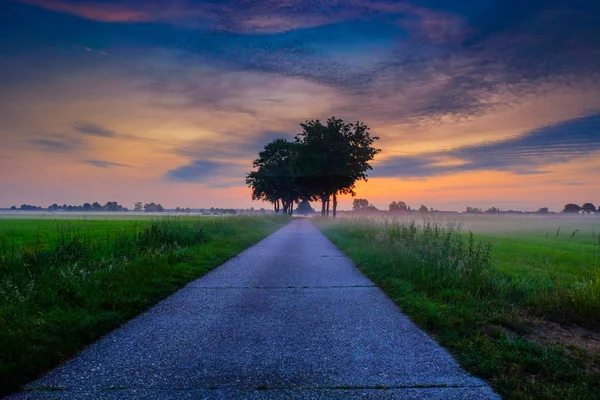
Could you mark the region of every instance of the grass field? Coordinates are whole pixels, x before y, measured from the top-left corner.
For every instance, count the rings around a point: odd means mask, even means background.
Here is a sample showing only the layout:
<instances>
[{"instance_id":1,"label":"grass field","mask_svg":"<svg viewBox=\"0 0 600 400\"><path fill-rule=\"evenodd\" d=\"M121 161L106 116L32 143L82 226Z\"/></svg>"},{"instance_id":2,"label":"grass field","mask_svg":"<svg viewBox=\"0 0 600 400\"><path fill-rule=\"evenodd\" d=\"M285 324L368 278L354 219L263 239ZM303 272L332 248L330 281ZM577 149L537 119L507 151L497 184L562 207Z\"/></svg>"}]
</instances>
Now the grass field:
<instances>
[{"instance_id":1,"label":"grass field","mask_svg":"<svg viewBox=\"0 0 600 400\"><path fill-rule=\"evenodd\" d=\"M18 388L60 362L73 355L84 346L130 319L192 280L204 274L287 223L288 219L283 216L263 217L224 217L170 218L130 220L125 219L109 220L0 219L0 396Z\"/></svg>"},{"instance_id":2,"label":"grass field","mask_svg":"<svg viewBox=\"0 0 600 400\"><path fill-rule=\"evenodd\" d=\"M600 218L575 219L555 218L520 218L496 216L459 216L423 221L341 218L338 222L318 221L318 226L375 282L421 327L436 337L441 344L450 350L467 370L487 380L504 398L525 399L574 399L597 398L600 388L600 243L597 233L600 229Z\"/></svg>"}]
</instances>

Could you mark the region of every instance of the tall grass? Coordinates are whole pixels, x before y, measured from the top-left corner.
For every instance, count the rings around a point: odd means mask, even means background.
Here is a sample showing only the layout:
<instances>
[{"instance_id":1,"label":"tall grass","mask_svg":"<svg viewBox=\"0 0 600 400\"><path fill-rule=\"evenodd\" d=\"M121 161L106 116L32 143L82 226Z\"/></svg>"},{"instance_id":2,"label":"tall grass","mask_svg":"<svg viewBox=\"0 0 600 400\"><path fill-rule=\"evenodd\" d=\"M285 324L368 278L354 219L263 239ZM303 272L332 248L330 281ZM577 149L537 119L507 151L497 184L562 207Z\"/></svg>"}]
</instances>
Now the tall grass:
<instances>
[{"instance_id":1,"label":"tall grass","mask_svg":"<svg viewBox=\"0 0 600 400\"><path fill-rule=\"evenodd\" d=\"M373 272L387 275L392 267L395 276L409 279L427 289L433 289L443 286L464 286L481 284L484 274L489 268L491 245L476 241L472 233L465 237L461 233L457 224L443 224L433 221L426 221L422 224L417 224L413 221L387 220L380 222L369 219L360 219L347 223L341 223L337 228L345 236L358 239L380 250L379 268Z\"/></svg>"},{"instance_id":2,"label":"tall grass","mask_svg":"<svg viewBox=\"0 0 600 400\"><path fill-rule=\"evenodd\" d=\"M52 240L48 242L37 240L33 243L24 245L19 248L3 246L0 249L0 304L5 305L21 303L52 297L52 293L63 293L71 291L73 301L77 297L85 298L92 282L98 283L106 273L120 269L126 269L133 261L141 259L151 263L160 262L170 263L182 259L181 248L205 243L208 236L201 222L174 218L156 220L103 234L96 231L89 232L85 226L76 226L71 223L56 222L55 233Z\"/></svg>"},{"instance_id":3,"label":"tall grass","mask_svg":"<svg viewBox=\"0 0 600 400\"><path fill-rule=\"evenodd\" d=\"M205 273L259 240L287 222L287 217L269 217L179 218L171 217L129 224L124 228L112 228L109 220L104 231L79 223L57 221L50 235L35 235L40 238L18 246L9 236L0 241L0 395L5 394L71 355L84 345L134 316L191 280Z\"/></svg>"},{"instance_id":4,"label":"tall grass","mask_svg":"<svg viewBox=\"0 0 600 400\"><path fill-rule=\"evenodd\" d=\"M596 268L594 275L587 279L571 279L549 275L532 279L520 279L500 273L492 268L492 249L490 244L476 239L472 232L462 233L460 224L446 223L427 219L420 223L408 220L358 218L343 220L328 228L339 237L360 242L371 249L355 256L365 262L376 254L378 262L368 270L376 277L388 279L395 278L406 279L423 291L436 291L448 289L462 289L480 298L500 299L528 310L532 313L562 322L573 322L593 328L600 328L600 269ZM598 247L594 246L592 250L597 260Z\"/></svg>"}]
</instances>

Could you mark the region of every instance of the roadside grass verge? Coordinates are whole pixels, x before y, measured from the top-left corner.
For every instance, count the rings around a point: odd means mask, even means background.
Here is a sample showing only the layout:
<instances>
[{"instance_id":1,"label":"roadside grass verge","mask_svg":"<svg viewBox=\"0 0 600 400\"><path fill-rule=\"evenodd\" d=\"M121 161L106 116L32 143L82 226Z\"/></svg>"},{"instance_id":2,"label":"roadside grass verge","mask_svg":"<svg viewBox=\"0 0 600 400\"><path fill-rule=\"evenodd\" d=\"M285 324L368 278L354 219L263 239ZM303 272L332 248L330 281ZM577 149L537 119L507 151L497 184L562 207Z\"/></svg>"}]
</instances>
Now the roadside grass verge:
<instances>
[{"instance_id":1,"label":"roadside grass verge","mask_svg":"<svg viewBox=\"0 0 600 400\"><path fill-rule=\"evenodd\" d=\"M544 263L560 262L564 254L556 253L557 258L545 258L522 237L521 248L513 242L502 248L501 256L491 247L490 242L500 243L501 238L488 236L481 242L473 234L462 232L457 225L427 221L423 224L407 221L359 219L343 219L333 222L316 219L315 223L340 249L350 257L364 274L378 285L418 325L431 334L456 357L460 364L471 373L487 380L502 397L513 399L593 399L600 393L600 353L586 350L576 346L544 343L534 340L536 324L540 320L563 324L580 324L597 337L600 324L600 282L597 265L589 268L582 279L576 279L565 270L560 274L542 274L531 260L545 259ZM515 261L530 262L520 276L520 266L511 262L511 253L516 254ZM592 261L596 256L586 253Z\"/></svg>"},{"instance_id":2,"label":"roadside grass verge","mask_svg":"<svg viewBox=\"0 0 600 400\"><path fill-rule=\"evenodd\" d=\"M79 221L56 221L53 229L40 236L41 240L31 240L33 235L27 235L19 246L5 244L16 242L9 237L4 237L5 247L0 246L0 396L18 389L23 385L68 358L102 335L114 329L191 281L203 275L287 223L289 218L280 216L262 217L236 217L198 218L170 217L126 225L118 220L111 231L109 220L99 230L97 224L88 225Z\"/></svg>"}]
</instances>

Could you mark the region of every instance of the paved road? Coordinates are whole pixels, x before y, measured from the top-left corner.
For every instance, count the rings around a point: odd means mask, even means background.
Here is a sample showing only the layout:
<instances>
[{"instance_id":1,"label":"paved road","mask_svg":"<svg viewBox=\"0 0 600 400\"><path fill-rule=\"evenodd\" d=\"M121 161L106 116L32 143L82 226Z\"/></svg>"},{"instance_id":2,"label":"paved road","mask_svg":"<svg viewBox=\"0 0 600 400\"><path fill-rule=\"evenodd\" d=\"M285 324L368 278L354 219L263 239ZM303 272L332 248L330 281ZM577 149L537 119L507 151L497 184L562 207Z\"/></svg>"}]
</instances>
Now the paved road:
<instances>
[{"instance_id":1,"label":"paved road","mask_svg":"<svg viewBox=\"0 0 600 400\"><path fill-rule=\"evenodd\" d=\"M151 399L210 398L270 399L275 398L326 399L493 399L498 398L484 382L465 373L447 353L405 317L393 303L354 267L350 261L306 219L293 222L210 273L192 283L119 329L89 347L75 358L28 386L29 391L17 394L16 399L33 398L147 398Z\"/></svg>"}]
</instances>

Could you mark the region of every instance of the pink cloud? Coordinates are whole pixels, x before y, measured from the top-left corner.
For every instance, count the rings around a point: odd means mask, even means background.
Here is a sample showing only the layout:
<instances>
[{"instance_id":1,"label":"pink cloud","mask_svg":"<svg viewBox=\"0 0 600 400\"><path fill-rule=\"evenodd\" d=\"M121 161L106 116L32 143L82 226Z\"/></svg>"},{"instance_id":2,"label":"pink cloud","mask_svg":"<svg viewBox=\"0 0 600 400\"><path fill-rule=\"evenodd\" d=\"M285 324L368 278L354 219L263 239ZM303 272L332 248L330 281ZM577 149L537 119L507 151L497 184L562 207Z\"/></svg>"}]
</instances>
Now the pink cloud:
<instances>
[{"instance_id":1,"label":"pink cloud","mask_svg":"<svg viewBox=\"0 0 600 400\"><path fill-rule=\"evenodd\" d=\"M187 0L158 1L150 0L145 2L126 0L117 3L89 2L66 0L20 0L21 2L51 10L101 22L162 22L190 26L211 26L222 30L246 33L274 33L318 26L354 19L369 19L382 16L395 20L405 29L420 38L435 42L451 40L460 36L463 32L463 21L456 16L414 5L408 2L401 2L381 0L370 1L364 0L333 0L317 2L307 2L303 0L265 0L261 1L241 0L220 4L191 2ZM315 4L319 5L317 14Z\"/></svg>"},{"instance_id":2,"label":"pink cloud","mask_svg":"<svg viewBox=\"0 0 600 400\"><path fill-rule=\"evenodd\" d=\"M62 0L21 0L21 2L54 11L65 13L92 20L104 22L146 22L155 20L156 17L141 9L137 9L125 6L122 4L115 4L95 2L74 2Z\"/></svg>"}]
</instances>

